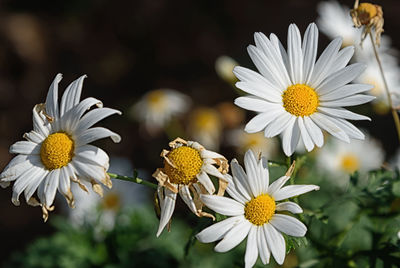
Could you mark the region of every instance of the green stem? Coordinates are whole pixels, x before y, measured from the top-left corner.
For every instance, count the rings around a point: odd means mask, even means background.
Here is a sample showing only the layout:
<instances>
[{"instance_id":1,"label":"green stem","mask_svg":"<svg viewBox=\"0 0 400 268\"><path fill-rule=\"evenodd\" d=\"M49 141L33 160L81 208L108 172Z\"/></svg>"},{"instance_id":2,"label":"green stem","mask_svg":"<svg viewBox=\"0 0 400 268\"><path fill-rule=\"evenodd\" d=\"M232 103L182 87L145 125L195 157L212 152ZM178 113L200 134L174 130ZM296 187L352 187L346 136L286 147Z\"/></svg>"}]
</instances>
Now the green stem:
<instances>
[{"instance_id":1,"label":"green stem","mask_svg":"<svg viewBox=\"0 0 400 268\"><path fill-rule=\"evenodd\" d=\"M148 181L143 180L137 177L138 176L132 177L124 176L108 172L107 174L112 178L121 180L126 181L133 182L135 183L144 185L150 187L154 189L157 189L157 185Z\"/></svg>"},{"instance_id":2,"label":"green stem","mask_svg":"<svg viewBox=\"0 0 400 268\"><path fill-rule=\"evenodd\" d=\"M378 65L384 85L388 100L389 104L392 114L395 124L399 141L400 143L400 122L398 114L396 110L397 109L394 109L392 100L391 96L386 79L384 73L383 69L373 38L371 31L369 33L374 52Z\"/></svg>"}]
</instances>

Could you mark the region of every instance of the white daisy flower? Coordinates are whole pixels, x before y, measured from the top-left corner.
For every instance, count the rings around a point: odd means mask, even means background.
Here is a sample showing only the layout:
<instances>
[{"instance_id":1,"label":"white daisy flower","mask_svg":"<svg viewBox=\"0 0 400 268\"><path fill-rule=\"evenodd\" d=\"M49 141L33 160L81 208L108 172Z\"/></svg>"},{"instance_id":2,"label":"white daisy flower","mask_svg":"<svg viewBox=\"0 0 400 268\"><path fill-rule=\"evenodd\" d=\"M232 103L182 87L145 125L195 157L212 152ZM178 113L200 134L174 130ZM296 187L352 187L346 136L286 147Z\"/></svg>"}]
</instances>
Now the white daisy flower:
<instances>
[{"instance_id":1,"label":"white daisy flower","mask_svg":"<svg viewBox=\"0 0 400 268\"><path fill-rule=\"evenodd\" d=\"M150 91L143 96L135 105L133 105L130 111L130 115L135 118L144 123L147 131L153 134L161 129L174 117L185 113L189 109L191 102L189 97L173 89L159 89Z\"/></svg>"},{"instance_id":2,"label":"white daisy flower","mask_svg":"<svg viewBox=\"0 0 400 268\"><path fill-rule=\"evenodd\" d=\"M320 189L315 185L295 185L283 186L289 179L294 166L286 174L269 185L269 174L267 161L264 157L257 161L254 154L249 150L246 154L244 160L246 173L234 158L231 164L233 177L227 176L229 180L227 191L232 198L212 195L201 195L201 199L207 207L218 213L231 217L210 226L196 235L197 239L203 243L208 243L221 240L215 247L216 252L226 252L237 246L247 235L247 243L245 257L245 267L252 267L256 262L259 254L263 264L269 263L271 252L278 264L283 264L286 252L284 238L281 233L297 237L303 237L307 230L306 226L295 218L279 212L286 211L293 213L302 213L301 207L295 203L289 201L278 203L276 202L311 191Z\"/></svg>"},{"instance_id":3,"label":"white daisy flower","mask_svg":"<svg viewBox=\"0 0 400 268\"><path fill-rule=\"evenodd\" d=\"M250 120L244 130L252 134L263 130L265 137L270 138L282 133L283 149L286 155L292 155L301 137L308 151L313 149L314 145L321 147L324 142L323 135L321 130L325 130L335 137L350 143L350 138L363 139L364 135L353 125L346 120L370 120L368 117L356 114L341 107L362 104L371 101L375 97L359 94L372 88L372 85L360 84L348 84L361 74L365 66L358 63L346 66L354 52L354 47L347 47L340 50L342 40L338 38L332 41L317 60L318 30L315 24L311 22L306 31L302 42L299 30L295 24L289 25L287 53L276 36L271 34L269 40L263 33L254 33L256 46L250 45L248 49L249 54L260 73L241 67L236 67L233 72L241 80L235 85L240 89L252 95L237 98L234 103L245 109L257 112L257 116Z\"/></svg>"},{"instance_id":4,"label":"white daisy flower","mask_svg":"<svg viewBox=\"0 0 400 268\"><path fill-rule=\"evenodd\" d=\"M278 146L279 144L276 138L266 139L261 132L255 133L248 133L243 131L243 127L231 130L227 132L226 141L228 145L234 146L239 154L243 154L250 149L256 154L261 153L264 157L270 158L277 155L278 151Z\"/></svg>"},{"instance_id":5,"label":"white daisy flower","mask_svg":"<svg viewBox=\"0 0 400 268\"><path fill-rule=\"evenodd\" d=\"M222 131L222 124L221 119L219 114L216 109L205 107L196 108L190 115L189 118L188 132L191 138L192 139L197 141L202 144L206 147L213 150L217 150L219 148Z\"/></svg>"},{"instance_id":6,"label":"white daisy flower","mask_svg":"<svg viewBox=\"0 0 400 268\"><path fill-rule=\"evenodd\" d=\"M233 71L234 67L239 65L235 60L228 56L223 55L223 56L218 57L215 63L215 68L218 75L221 78L225 81L231 84L234 84L237 80L237 79L233 73Z\"/></svg>"},{"instance_id":7,"label":"white daisy flower","mask_svg":"<svg viewBox=\"0 0 400 268\"><path fill-rule=\"evenodd\" d=\"M109 137L115 142L122 140L119 135L103 127L91 127L101 120L113 114L122 114L117 110L102 107L102 102L92 97L80 101L83 82L86 76L82 76L70 84L65 91L61 99L60 106L58 102L58 85L62 78L62 74L58 74L50 87L45 104L37 104L33 110L33 130L23 136L28 140L17 142L10 147L10 153L19 154L12 159L0 176L3 186L8 186L10 181L15 181L13 188L12 201L15 205L20 205L19 196L23 192L28 205L41 205L44 221L48 219L48 211L54 210L53 203L57 189L66 199L70 206L74 208L74 199L70 185L72 181L78 184L83 190L88 191L81 181L85 181L91 184L95 192L102 194L101 183L110 188L112 184L110 178L106 172L109 166L109 159L107 154L101 149L88 143L104 138ZM86 113L94 104L98 107ZM33 195L37 189L38 201Z\"/></svg>"},{"instance_id":8,"label":"white daisy flower","mask_svg":"<svg viewBox=\"0 0 400 268\"><path fill-rule=\"evenodd\" d=\"M385 156L384 151L380 143L376 140L368 135L366 135L365 141L354 141L350 144L334 139L330 140L327 145L323 148L317 151L318 155L316 158L317 160L317 164L321 170L326 170L335 181L338 186L345 186L348 181L348 175L358 171L362 173L365 173L371 170L377 169L382 166Z\"/></svg>"},{"instance_id":9,"label":"white daisy flower","mask_svg":"<svg viewBox=\"0 0 400 268\"><path fill-rule=\"evenodd\" d=\"M203 216L214 217L202 211L202 204L199 199L199 195L204 193L213 194L215 189L209 175L219 178L219 186L218 195L223 195L227 183L225 176L229 167L226 158L219 154L208 150L198 143L177 138L169 144L172 149L171 151L163 150L161 155L164 159L164 168L157 169L153 176L159 182L157 191L161 210L160 222L157 234L158 237L169 222L175 207L176 198L178 193L191 211L199 217Z\"/></svg>"}]
</instances>

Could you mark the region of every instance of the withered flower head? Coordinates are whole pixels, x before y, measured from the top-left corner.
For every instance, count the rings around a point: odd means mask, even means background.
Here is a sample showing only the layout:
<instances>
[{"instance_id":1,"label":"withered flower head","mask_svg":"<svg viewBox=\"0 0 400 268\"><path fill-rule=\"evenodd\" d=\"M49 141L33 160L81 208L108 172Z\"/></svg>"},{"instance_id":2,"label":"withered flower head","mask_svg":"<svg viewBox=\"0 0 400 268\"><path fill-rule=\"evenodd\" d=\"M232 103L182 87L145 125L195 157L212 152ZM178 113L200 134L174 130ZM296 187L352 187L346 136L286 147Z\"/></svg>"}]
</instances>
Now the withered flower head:
<instances>
[{"instance_id":1,"label":"withered flower head","mask_svg":"<svg viewBox=\"0 0 400 268\"><path fill-rule=\"evenodd\" d=\"M379 47L380 43L380 37L383 31L383 27L384 23L382 7L371 3L363 3L359 4L359 0L355 0L354 9L351 10L350 13L355 27L359 28L364 26L362 35L361 44L363 42L367 35L371 33L372 29L375 31L375 42Z\"/></svg>"}]
</instances>

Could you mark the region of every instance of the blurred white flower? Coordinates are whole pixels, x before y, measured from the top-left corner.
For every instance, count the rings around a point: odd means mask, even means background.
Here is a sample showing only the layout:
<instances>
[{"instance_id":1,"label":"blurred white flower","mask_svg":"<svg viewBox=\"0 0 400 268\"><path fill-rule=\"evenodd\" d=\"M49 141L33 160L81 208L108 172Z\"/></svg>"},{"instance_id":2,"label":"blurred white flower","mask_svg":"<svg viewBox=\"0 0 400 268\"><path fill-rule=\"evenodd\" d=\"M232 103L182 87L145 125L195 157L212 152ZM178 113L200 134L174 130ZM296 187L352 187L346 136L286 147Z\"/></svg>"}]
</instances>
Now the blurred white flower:
<instances>
[{"instance_id":1,"label":"blurred white flower","mask_svg":"<svg viewBox=\"0 0 400 268\"><path fill-rule=\"evenodd\" d=\"M195 140L202 144L207 148L214 150L218 150L220 143L221 136L222 132L222 123L219 114L216 109L205 107L195 109L190 115L189 118L188 132L192 140Z\"/></svg>"},{"instance_id":2,"label":"blurred white flower","mask_svg":"<svg viewBox=\"0 0 400 268\"><path fill-rule=\"evenodd\" d=\"M225 81L231 84L234 84L237 80L236 76L233 73L233 71L234 67L239 65L235 60L228 56L223 55L223 56L218 57L215 63L215 67L216 71L220 78L221 78Z\"/></svg>"},{"instance_id":3,"label":"blurred white flower","mask_svg":"<svg viewBox=\"0 0 400 268\"><path fill-rule=\"evenodd\" d=\"M174 117L185 113L189 109L191 102L189 97L172 89L158 89L147 92L136 104L131 107L129 114L134 118L143 123L150 134L154 134L159 131Z\"/></svg>"},{"instance_id":4,"label":"blurred white flower","mask_svg":"<svg viewBox=\"0 0 400 268\"><path fill-rule=\"evenodd\" d=\"M268 159L273 157L277 155L279 147L279 141L275 138L265 138L262 132L254 133L248 133L244 131L244 127L239 127L238 129L234 129L227 132L226 143L236 148L237 153L243 154L250 149L257 155L260 153Z\"/></svg>"},{"instance_id":5,"label":"blurred white flower","mask_svg":"<svg viewBox=\"0 0 400 268\"><path fill-rule=\"evenodd\" d=\"M320 169L325 170L330 173L330 177L335 178L335 182L339 186L343 186L347 184L348 180L348 175L356 171L363 173L371 170L380 168L383 163L385 155L380 143L376 140L368 135L365 135L365 140L363 141L356 140L349 144L343 142L332 138L329 143L324 147L317 151L317 163Z\"/></svg>"},{"instance_id":6,"label":"blurred white flower","mask_svg":"<svg viewBox=\"0 0 400 268\"><path fill-rule=\"evenodd\" d=\"M113 179L113 188L109 190L105 190L103 194L103 198L101 198L92 191L85 192L81 191L75 196L76 208L67 210L69 218L72 224L79 226L85 224L95 224L99 230L110 230L114 228L118 213L139 206L143 203L147 191L141 186L131 182L123 181L117 179ZM132 164L128 159L121 157L111 157L110 162L110 167L109 172L125 176L132 176L134 171Z\"/></svg>"}]
</instances>

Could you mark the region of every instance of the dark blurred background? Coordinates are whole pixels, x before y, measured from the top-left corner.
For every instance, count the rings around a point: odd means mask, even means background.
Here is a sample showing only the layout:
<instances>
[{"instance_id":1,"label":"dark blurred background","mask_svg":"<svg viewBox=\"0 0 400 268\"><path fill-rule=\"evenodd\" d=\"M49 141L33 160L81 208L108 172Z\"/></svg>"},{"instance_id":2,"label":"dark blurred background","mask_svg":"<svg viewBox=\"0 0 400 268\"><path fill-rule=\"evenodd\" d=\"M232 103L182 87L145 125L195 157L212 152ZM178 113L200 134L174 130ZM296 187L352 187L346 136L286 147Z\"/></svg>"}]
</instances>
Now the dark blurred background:
<instances>
[{"instance_id":1,"label":"dark blurred background","mask_svg":"<svg viewBox=\"0 0 400 268\"><path fill-rule=\"evenodd\" d=\"M110 154L129 158L135 166L148 170L149 174L160 164L159 153L168 143L167 137L162 136L152 140L146 140L139 135L138 124L127 119L126 110L148 90L164 87L172 88L190 95L196 105L213 106L222 101L232 101L237 96L233 89L218 77L214 68L215 58L224 54L233 57L243 66L254 68L246 51L247 44L253 43L253 31L275 32L285 45L288 24L296 23L302 32L317 17L316 6L319 1L294 0L280 1L214 1L210 0L192 1L143 0L139 1L85 1L79 0L62 1L2 0L0 4L0 166L2 170L12 157L8 152L9 145L22 139L22 134L32 129L31 112L34 105L44 101L49 85L59 71L65 76L60 85L62 90L71 82L83 74L89 75L84 86L83 97L92 96L102 100L106 106L122 110L126 115L109 117L103 125L119 133L124 138L120 144L114 144L108 140L100 141L101 146ZM0 229L2 241L0 259L4 259L14 250L23 248L28 243L38 237L52 232L51 225L42 221L40 209L29 207L22 202L21 207L15 208L11 202L11 187L0 191ZM389 156L393 154L398 147L391 115L383 116L373 116L373 121L356 124L369 130L371 134L381 140ZM391 37L395 48L400 48L399 28L400 3L396 0L375 2L383 6L385 22L385 34ZM325 46L329 41L322 33L320 48ZM354 1L339 1L351 7ZM227 158L234 157L228 153Z\"/></svg>"}]
</instances>

